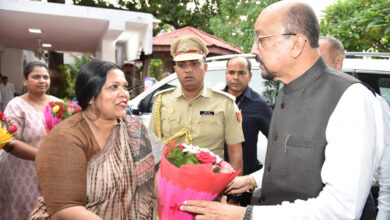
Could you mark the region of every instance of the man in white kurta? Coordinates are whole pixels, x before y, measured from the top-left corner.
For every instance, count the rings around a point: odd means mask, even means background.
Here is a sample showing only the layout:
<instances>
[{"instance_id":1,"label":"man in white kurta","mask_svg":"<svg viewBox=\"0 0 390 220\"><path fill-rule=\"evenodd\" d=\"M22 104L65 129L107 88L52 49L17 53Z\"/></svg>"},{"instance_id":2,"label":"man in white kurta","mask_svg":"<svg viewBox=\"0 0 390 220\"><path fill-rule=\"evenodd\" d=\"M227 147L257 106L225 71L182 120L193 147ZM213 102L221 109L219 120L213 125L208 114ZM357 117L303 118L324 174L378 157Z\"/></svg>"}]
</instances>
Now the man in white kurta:
<instances>
[{"instance_id":1,"label":"man in white kurta","mask_svg":"<svg viewBox=\"0 0 390 220\"><path fill-rule=\"evenodd\" d=\"M273 4L262 11L255 25L255 53L260 63L263 77L282 82L286 87L280 91L272 118L265 165L263 169L249 176L237 177L227 188L227 193L237 193L257 187L262 189L262 196L267 197L259 202L270 205L264 205L244 208L216 202L198 201L186 201L180 209L195 213L206 219L257 219L261 220L288 219L359 219L368 195L374 174L379 164L384 146L384 135L383 114L381 105L373 92L356 80L330 69L320 57L318 49L319 25L313 10L304 3L282 1ZM324 130L318 135L323 141L319 142L307 128L317 126ZM315 113L322 108L329 109L326 120ZM300 179L294 178L296 173L303 178L303 184L299 185ZM319 123L314 123L316 118L321 119ZM318 164L313 159L313 154L318 160ZM264 193L264 182L268 187ZM312 175L314 184L309 183ZM311 153L318 149L320 153ZM299 124L297 118L304 122ZM296 125L297 129L293 129L292 125ZM303 95L297 98L297 93ZM317 94L316 87L321 93ZM329 108L330 103L335 106ZM312 122L307 125L306 120ZM292 163L285 163L286 159Z\"/></svg>"},{"instance_id":2,"label":"man in white kurta","mask_svg":"<svg viewBox=\"0 0 390 220\"><path fill-rule=\"evenodd\" d=\"M382 109L383 119L378 121L379 125L384 127L382 138L384 138L377 141L378 145L377 150L380 154L380 160L379 165L377 171L376 180L379 184L379 188L378 209L379 209L376 220L390 220L390 135L384 135L386 134L390 134L390 114L389 105L385 99L378 94L376 94L377 101L380 103ZM328 36L326 37L320 37L319 46L320 51L321 55L329 66L341 72L343 64L345 53L342 43L335 38Z\"/></svg>"}]
</instances>

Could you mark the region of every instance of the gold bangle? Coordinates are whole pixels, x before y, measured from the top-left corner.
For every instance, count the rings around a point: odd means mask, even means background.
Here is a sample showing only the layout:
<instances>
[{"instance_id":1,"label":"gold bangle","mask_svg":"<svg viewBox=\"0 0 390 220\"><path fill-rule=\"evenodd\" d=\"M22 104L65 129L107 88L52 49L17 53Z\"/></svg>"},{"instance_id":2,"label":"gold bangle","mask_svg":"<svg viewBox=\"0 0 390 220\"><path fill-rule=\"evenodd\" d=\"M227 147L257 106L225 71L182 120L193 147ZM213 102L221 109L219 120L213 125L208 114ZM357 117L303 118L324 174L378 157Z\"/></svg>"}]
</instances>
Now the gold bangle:
<instances>
[{"instance_id":1,"label":"gold bangle","mask_svg":"<svg viewBox=\"0 0 390 220\"><path fill-rule=\"evenodd\" d=\"M252 176L250 175L245 175L248 176L250 179L252 184L252 188L247 190L248 193L253 193L254 190L257 186L256 182Z\"/></svg>"}]
</instances>

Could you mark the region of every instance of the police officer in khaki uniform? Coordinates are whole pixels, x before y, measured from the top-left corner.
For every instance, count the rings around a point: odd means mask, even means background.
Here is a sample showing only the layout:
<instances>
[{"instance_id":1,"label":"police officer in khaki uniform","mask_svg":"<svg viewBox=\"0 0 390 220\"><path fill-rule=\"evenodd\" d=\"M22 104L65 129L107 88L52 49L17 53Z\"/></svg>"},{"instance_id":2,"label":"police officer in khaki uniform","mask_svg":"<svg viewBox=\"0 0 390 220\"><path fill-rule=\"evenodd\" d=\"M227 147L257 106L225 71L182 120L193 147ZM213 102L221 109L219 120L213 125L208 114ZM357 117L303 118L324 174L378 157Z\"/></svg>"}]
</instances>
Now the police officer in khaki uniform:
<instances>
[{"instance_id":1,"label":"police officer in khaki uniform","mask_svg":"<svg viewBox=\"0 0 390 220\"><path fill-rule=\"evenodd\" d=\"M176 39L171 46L171 54L175 63L174 69L176 72L181 85L176 88L171 88L163 91L157 94L155 103L149 127L154 133L158 135L163 142L173 139L177 141L188 143L209 149L223 158L224 144L226 142L230 162L235 169L242 168L242 152L241 143L244 139L241 123L241 115L234 101L234 97L224 92L212 90L204 85L204 76L207 70L207 65L205 62L205 57L209 52L203 41L196 37L191 35L187 35Z\"/></svg>"}]
</instances>

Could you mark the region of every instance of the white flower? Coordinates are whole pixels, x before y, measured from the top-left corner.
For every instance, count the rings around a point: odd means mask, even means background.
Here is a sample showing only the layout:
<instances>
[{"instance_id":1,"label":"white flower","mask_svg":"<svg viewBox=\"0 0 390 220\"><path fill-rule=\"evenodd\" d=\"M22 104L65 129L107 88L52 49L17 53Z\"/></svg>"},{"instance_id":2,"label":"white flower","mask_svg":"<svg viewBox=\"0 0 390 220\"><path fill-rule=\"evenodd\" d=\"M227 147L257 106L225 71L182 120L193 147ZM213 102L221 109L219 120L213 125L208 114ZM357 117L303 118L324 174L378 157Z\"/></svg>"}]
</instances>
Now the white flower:
<instances>
[{"instance_id":1,"label":"white flower","mask_svg":"<svg viewBox=\"0 0 390 220\"><path fill-rule=\"evenodd\" d=\"M243 15L239 17L240 19L240 20L244 21L248 21L247 20L248 17L245 15Z\"/></svg>"},{"instance_id":2,"label":"white flower","mask_svg":"<svg viewBox=\"0 0 390 220\"><path fill-rule=\"evenodd\" d=\"M182 144L184 148L183 151L183 152L187 152L195 154L200 152L200 148L197 146L192 145Z\"/></svg>"},{"instance_id":3,"label":"white flower","mask_svg":"<svg viewBox=\"0 0 390 220\"><path fill-rule=\"evenodd\" d=\"M217 157L216 158L216 164L219 164L222 160L219 156L210 151L209 149L205 148L200 148L199 146L195 146L191 144L189 145L184 143L181 145L185 148L181 151L183 152L187 152L191 153L196 154L202 151L205 152L207 152L213 156Z\"/></svg>"}]
</instances>

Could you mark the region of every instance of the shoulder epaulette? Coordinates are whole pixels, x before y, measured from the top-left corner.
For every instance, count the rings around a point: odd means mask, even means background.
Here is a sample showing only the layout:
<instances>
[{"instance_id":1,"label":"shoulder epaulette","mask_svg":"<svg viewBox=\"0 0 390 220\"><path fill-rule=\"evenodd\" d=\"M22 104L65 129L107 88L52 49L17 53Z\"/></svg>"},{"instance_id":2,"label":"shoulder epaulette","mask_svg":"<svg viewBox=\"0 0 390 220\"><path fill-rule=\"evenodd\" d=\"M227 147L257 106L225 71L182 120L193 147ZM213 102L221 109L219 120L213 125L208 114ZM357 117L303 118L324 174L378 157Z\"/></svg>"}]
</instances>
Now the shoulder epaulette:
<instances>
[{"instance_id":1,"label":"shoulder epaulette","mask_svg":"<svg viewBox=\"0 0 390 220\"><path fill-rule=\"evenodd\" d=\"M221 94L233 100L234 102L236 98L236 97L226 92L214 89L211 90L217 93Z\"/></svg>"},{"instance_id":2,"label":"shoulder epaulette","mask_svg":"<svg viewBox=\"0 0 390 220\"><path fill-rule=\"evenodd\" d=\"M168 88L157 92L152 96L154 97L158 96L157 95L165 93L173 90L177 88L175 87L171 87L173 88Z\"/></svg>"}]
</instances>

